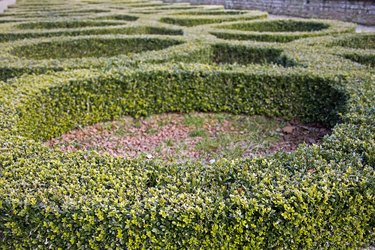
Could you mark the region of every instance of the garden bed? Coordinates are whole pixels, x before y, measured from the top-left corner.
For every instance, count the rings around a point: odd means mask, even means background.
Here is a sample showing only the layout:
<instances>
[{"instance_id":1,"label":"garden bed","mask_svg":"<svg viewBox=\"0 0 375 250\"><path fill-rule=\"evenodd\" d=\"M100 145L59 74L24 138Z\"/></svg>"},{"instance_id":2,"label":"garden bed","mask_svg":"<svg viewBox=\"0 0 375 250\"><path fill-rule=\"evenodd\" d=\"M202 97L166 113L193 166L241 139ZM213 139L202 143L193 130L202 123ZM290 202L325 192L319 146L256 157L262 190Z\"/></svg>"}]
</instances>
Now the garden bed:
<instances>
[{"instance_id":1,"label":"garden bed","mask_svg":"<svg viewBox=\"0 0 375 250\"><path fill-rule=\"evenodd\" d=\"M356 37L353 24L322 20L305 20L307 28L284 26L272 32L274 21L263 21L267 13L253 12L212 15L207 12L224 12L223 8L147 1L131 1L121 4L116 0L76 2L74 11L65 0L21 1L3 17L10 22L0 23L0 33L5 37L9 34L58 32L59 37L40 37L26 36L2 41L0 77L0 249L222 249L359 249L374 245L375 231L375 134L373 49L364 37ZM22 29L22 24L51 25L50 30ZM115 21L112 16L139 16L137 20ZM91 26L92 23L121 23L125 25ZM311 23L323 24L326 29L314 30ZM63 15L73 15L75 21L66 20ZM259 145L258 150L250 151L250 144ZM64 23L78 23L71 26L66 28ZM35 9L43 3L43 11ZM181 12L201 13L188 15Z\"/></svg>"},{"instance_id":2,"label":"garden bed","mask_svg":"<svg viewBox=\"0 0 375 250\"><path fill-rule=\"evenodd\" d=\"M154 160L169 163L201 162L205 164L213 163L217 160L223 158L230 160L272 154L280 150L290 152L296 149L300 143L317 144L323 136L329 133L329 129L317 124L305 125L295 122L290 123L279 119L273 119L260 116L244 116L221 113L216 114L198 113L185 114L171 113L160 115L154 115L144 119L135 119L131 117L126 117L121 120L98 124L74 130L59 137L48 141L47 145L51 147L57 147L66 152L73 152L79 150L93 150L98 152L131 159L141 158L145 160Z\"/></svg>"}]
</instances>

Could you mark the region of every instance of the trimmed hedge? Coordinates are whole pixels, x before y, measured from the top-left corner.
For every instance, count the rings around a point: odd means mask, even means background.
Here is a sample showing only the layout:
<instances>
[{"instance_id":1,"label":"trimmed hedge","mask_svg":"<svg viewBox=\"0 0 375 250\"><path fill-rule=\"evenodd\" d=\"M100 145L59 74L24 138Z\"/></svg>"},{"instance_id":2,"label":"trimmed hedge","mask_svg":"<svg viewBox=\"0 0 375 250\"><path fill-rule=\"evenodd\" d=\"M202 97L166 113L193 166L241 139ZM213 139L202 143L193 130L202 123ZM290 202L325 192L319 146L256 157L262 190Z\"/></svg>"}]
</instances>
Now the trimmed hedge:
<instances>
[{"instance_id":1,"label":"trimmed hedge","mask_svg":"<svg viewBox=\"0 0 375 250\"><path fill-rule=\"evenodd\" d=\"M375 35L371 33L361 33L359 34L347 34L335 37L328 37L323 39L315 40L311 40L309 43L310 46L314 46L319 47L326 46L326 51L330 51L331 53L361 64L370 67L374 67L375 63Z\"/></svg>"},{"instance_id":2,"label":"trimmed hedge","mask_svg":"<svg viewBox=\"0 0 375 250\"><path fill-rule=\"evenodd\" d=\"M281 20L259 21L235 23L226 25L216 26L216 30L210 32L210 33L221 39L237 40L251 40L265 42L276 42L287 43L302 38L353 32L356 27L352 24L335 21L319 20L289 19L291 20Z\"/></svg>"},{"instance_id":3,"label":"trimmed hedge","mask_svg":"<svg viewBox=\"0 0 375 250\"><path fill-rule=\"evenodd\" d=\"M144 70L150 67L146 65L143 69L128 73L114 72L103 75L88 71L65 73L66 80L62 80L61 75L23 78L11 83L19 88L8 86L9 96L18 92L29 93L18 100L7 100L9 104L18 103L15 113L22 120L6 134L18 134L34 128L34 122L48 122L25 137L11 137L4 135L6 139L1 141L2 182L0 227L3 234L3 246L98 248L128 247L132 248L168 248L205 246L209 248L218 248L223 245L232 248L243 246L262 249L274 247L285 248L313 248L342 247L355 248L374 239L374 182L374 113L363 113L362 109L371 106L373 91L371 78L361 81L363 91L356 89L350 91L352 105L344 118L345 123L337 127L322 147L301 148L292 154L278 154L270 158L259 158L229 162L224 159L212 165L159 166L152 163L133 161L85 152L66 154L51 150L25 138L36 137L38 132L50 128L59 129L70 121L75 120L66 129L88 117L90 122L107 118L98 114L115 115L122 108L127 108L129 112L143 112L205 110L213 110L223 104L213 102L205 88L214 78L217 83L212 85L217 100L226 100L228 79L240 84L233 77L243 78L248 85L238 92L235 86L231 90L235 97L237 92L240 102L227 108L235 113L246 89L259 87L248 82L249 76L263 83L279 83L281 75L259 75L239 72L201 71L190 66L163 70L157 67L149 72ZM323 97L330 92L319 87L328 88L321 76L312 76L302 72L294 72L296 83L305 78L306 85L288 85L304 89L313 82L319 85L308 90L324 103L332 102L331 96ZM311 99L312 111L323 112ZM339 86L354 80L343 77ZM299 90L289 98L293 100L298 94L306 101ZM159 109L155 110L147 104L151 100ZM193 87L187 96L182 95L189 87ZM195 79L196 83L188 86L190 79ZM42 89L35 90L35 80ZM285 74L289 81L294 74ZM186 98L182 104L179 94ZM259 102L267 103L261 96ZM116 106L116 99L123 104ZM221 95L218 86L224 89ZM149 88L141 88L142 83ZM248 109L245 101L243 108Z\"/></svg>"},{"instance_id":4,"label":"trimmed hedge","mask_svg":"<svg viewBox=\"0 0 375 250\"><path fill-rule=\"evenodd\" d=\"M58 22L44 22L26 23L22 23L17 25L17 28L22 29L69 29L73 28L90 27L107 26L124 25L124 23L123 22L103 21L65 21L61 22L57 21Z\"/></svg>"},{"instance_id":5,"label":"trimmed hedge","mask_svg":"<svg viewBox=\"0 0 375 250\"><path fill-rule=\"evenodd\" d=\"M221 72L208 70L186 71L178 70L174 72L160 70L150 71L144 69L133 73L128 73L124 75L104 76L100 78L82 82L69 81L69 84L56 87L49 87L46 91L37 95L35 99L28 100L17 113L22 117L14 126L22 131L21 135L36 139L48 139L59 135L70 130L78 124L90 124L105 120L111 120L125 115L144 116L155 113L172 112L209 111L214 112L229 112L253 115L260 114L290 118L298 117L306 121L316 121L334 124L338 120L337 113L345 107L346 95L329 80L303 74L291 74L285 77L275 72L273 76L271 68L266 74ZM300 105L292 105L295 101Z\"/></svg>"},{"instance_id":6,"label":"trimmed hedge","mask_svg":"<svg viewBox=\"0 0 375 250\"><path fill-rule=\"evenodd\" d=\"M95 19L115 20L120 21L135 21L139 19L139 17L130 15L123 15L117 14L119 15L115 15L105 16L98 17Z\"/></svg>"},{"instance_id":7,"label":"trimmed hedge","mask_svg":"<svg viewBox=\"0 0 375 250\"><path fill-rule=\"evenodd\" d=\"M291 19L287 20L276 20L257 22L238 23L236 24L219 26L222 28L227 29L232 29L245 31L268 32L307 32L318 31L323 30L329 28L328 24L320 22L308 21L295 20Z\"/></svg>"},{"instance_id":8,"label":"trimmed hedge","mask_svg":"<svg viewBox=\"0 0 375 250\"><path fill-rule=\"evenodd\" d=\"M342 55L346 58L364 65L367 65L371 67L375 67L375 53L373 54L355 53L350 53L348 54L347 54Z\"/></svg>"},{"instance_id":9,"label":"trimmed hedge","mask_svg":"<svg viewBox=\"0 0 375 250\"><path fill-rule=\"evenodd\" d=\"M32 45L21 46L12 50L11 53L20 57L36 59L63 58L72 58L112 56L123 54L140 53L149 50L160 50L170 46L181 44L181 41L169 39L147 38L97 38L92 37L84 39L85 38L65 41L58 41L40 43Z\"/></svg>"},{"instance_id":10,"label":"trimmed hedge","mask_svg":"<svg viewBox=\"0 0 375 250\"><path fill-rule=\"evenodd\" d=\"M328 45L330 46L340 46L348 48L361 49L375 49L375 34L368 33L370 34L358 34L354 36L350 35L340 39L337 39L333 42Z\"/></svg>"},{"instance_id":11,"label":"trimmed hedge","mask_svg":"<svg viewBox=\"0 0 375 250\"><path fill-rule=\"evenodd\" d=\"M180 39L158 35L135 36L129 31L126 36L113 35L101 36L96 33L91 36L55 38L35 38L2 43L0 75L0 249L7 249L209 249L358 249L375 244L375 154L374 69L343 58L345 54L373 55L373 50L328 45L336 40L345 39L351 35L329 35L354 31L351 24L329 21L330 28L324 31L325 37L310 38L285 44L238 41L220 41L209 33L219 31L212 25L182 28L184 37ZM67 153L44 146L43 141L78 127L127 115L137 117L170 111L175 112L202 111L268 115L289 118L298 117L305 121L322 122L332 127L332 134L325 137L320 145L301 145L295 152L231 161L219 159L213 164L165 165L151 161L121 159L86 151ZM178 8L189 8L189 5L164 5L159 6L160 14L141 14L129 29L141 30L145 27L170 30L172 25L156 23L163 15L177 13ZM91 1L112 12L107 15L127 15L153 2L130 3L123 11L113 10L118 4L117 0ZM92 58L28 60L9 54L14 50L37 58L47 54L73 56L82 55L85 48L91 48ZM76 40L82 42L65 54L54 45L73 44ZM12 23L0 26L0 33L20 33ZM41 5L40 1L31 0L17 4L25 10ZM128 45L137 52L156 47L163 50L122 55ZM67 21L54 18L36 19L31 17L30 23ZM68 6L57 0L45 5L46 9ZM76 22L103 17L100 13L91 13ZM78 28L65 32L86 32L105 28ZM76 11L89 10L93 6L82 1ZM197 12L212 11L205 7L195 6ZM272 41L282 40L276 32ZM296 35L294 31L281 35ZM36 14L35 10L30 10L29 15Z\"/></svg>"},{"instance_id":12,"label":"trimmed hedge","mask_svg":"<svg viewBox=\"0 0 375 250\"><path fill-rule=\"evenodd\" d=\"M223 43L218 43L212 46L213 52L212 58L213 62L218 63L237 64L241 64L245 65L250 64L275 64L280 65L286 67L297 66L296 62L286 56L282 54L284 50L271 47L252 47L244 45L231 45Z\"/></svg>"},{"instance_id":13,"label":"trimmed hedge","mask_svg":"<svg viewBox=\"0 0 375 250\"><path fill-rule=\"evenodd\" d=\"M47 31L39 32L20 32L4 33L0 33L0 42L5 42L18 40L28 38L41 38L45 37L68 36L73 36L96 35L122 34L131 35L141 34L170 35L183 35L183 31L180 29L173 29L161 27L143 26L131 26L133 27L126 26L121 27L107 28L84 29L70 30L65 30L46 32Z\"/></svg>"},{"instance_id":14,"label":"trimmed hedge","mask_svg":"<svg viewBox=\"0 0 375 250\"><path fill-rule=\"evenodd\" d=\"M195 26L207 24L227 22L229 21L248 20L267 18L267 13L255 11L250 11L252 12L246 12L246 14L240 15L224 15L220 16L220 15L212 17L213 16L193 16L193 17L188 15L184 16L173 16L161 17L160 21L165 23L177 25L190 27Z\"/></svg>"}]
</instances>

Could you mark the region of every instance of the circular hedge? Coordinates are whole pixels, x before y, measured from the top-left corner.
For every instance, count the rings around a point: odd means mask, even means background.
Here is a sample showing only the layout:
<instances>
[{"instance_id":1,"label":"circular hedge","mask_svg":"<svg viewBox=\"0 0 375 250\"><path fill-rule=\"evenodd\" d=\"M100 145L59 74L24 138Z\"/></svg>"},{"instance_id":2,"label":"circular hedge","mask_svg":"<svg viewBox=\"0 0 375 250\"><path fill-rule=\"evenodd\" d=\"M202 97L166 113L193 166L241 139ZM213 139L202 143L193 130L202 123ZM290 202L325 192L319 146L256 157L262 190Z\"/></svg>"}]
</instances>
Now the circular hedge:
<instances>
[{"instance_id":1,"label":"circular hedge","mask_svg":"<svg viewBox=\"0 0 375 250\"><path fill-rule=\"evenodd\" d=\"M375 155L374 68L347 59L344 55L351 52L370 57L374 52L372 48L363 49L360 41L357 48L330 44L357 38L352 32L354 25L331 21L310 21L330 24L326 30L308 32L322 36L283 43L279 32L271 32L272 42L222 40L210 34L219 31L216 24L203 24L182 28L183 38L172 37L168 34L147 35L117 34L65 37L46 37L3 42L0 57L3 63L0 67L0 247L6 249L20 248L87 249L178 249L182 248L241 249L357 249L375 244ZM250 115L257 114L324 123L332 128L332 134L324 138L321 145L301 145L292 153L280 152L270 156L231 160L220 159L211 164L190 163L164 165L157 162L117 158L88 151L66 153L44 146L44 141L78 127L118 118L124 115L138 117L158 113L192 111L240 113ZM159 14L140 14L130 27L151 27L163 29L177 29L173 24L157 23L162 17L179 12L188 5L145 2L128 3L126 9L119 9L115 0L95 3L115 15L126 15L135 10L158 9ZM0 25L0 34L22 32L12 22ZM37 7L41 1L30 1L17 4L24 9ZM66 2L55 1L44 8L55 8L58 3L62 9ZM251 22L220 19L228 25ZM59 21L46 18L31 20L36 23ZM95 4L80 2L82 12ZM211 11L209 7L194 6L201 12ZM286 36L295 36L301 32L281 32ZM91 13L89 18L101 18L101 13ZM206 15L209 20L217 15ZM226 29L222 32L238 32Z\"/></svg>"},{"instance_id":2,"label":"circular hedge","mask_svg":"<svg viewBox=\"0 0 375 250\"><path fill-rule=\"evenodd\" d=\"M23 29L66 29L77 28L88 27L109 26L121 25L125 24L123 22L99 21L57 21L55 22L35 22L18 24L16 28Z\"/></svg>"},{"instance_id":3,"label":"circular hedge","mask_svg":"<svg viewBox=\"0 0 375 250\"><path fill-rule=\"evenodd\" d=\"M177 45L181 43L180 41L168 39L148 38L106 38L90 37L88 38L62 40L58 40L38 43L31 45L20 46L13 49L11 53L20 57L35 59L77 58L88 57L108 57L123 54L138 53L150 50L160 50L170 46Z\"/></svg>"},{"instance_id":4,"label":"circular hedge","mask_svg":"<svg viewBox=\"0 0 375 250\"><path fill-rule=\"evenodd\" d=\"M236 40L249 40L269 42L288 42L302 38L329 35L341 33L353 32L355 26L351 24L335 21L321 20L288 19L286 20L274 20L260 21L260 20L249 22L240 22L216 26L216 29L210 33L221 39Z\"/></svg>"}]
</instances>

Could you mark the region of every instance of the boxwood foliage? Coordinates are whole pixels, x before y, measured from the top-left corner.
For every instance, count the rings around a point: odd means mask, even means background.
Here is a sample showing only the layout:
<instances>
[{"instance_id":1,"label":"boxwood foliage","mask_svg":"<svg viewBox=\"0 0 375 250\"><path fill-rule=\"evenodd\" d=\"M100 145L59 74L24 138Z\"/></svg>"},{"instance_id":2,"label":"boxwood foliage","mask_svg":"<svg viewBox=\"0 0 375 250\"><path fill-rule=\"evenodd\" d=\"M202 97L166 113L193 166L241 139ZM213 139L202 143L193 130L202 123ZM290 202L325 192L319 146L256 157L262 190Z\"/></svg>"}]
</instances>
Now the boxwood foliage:
<instances>
[{"instance_id":1,"label":"boxwood foliage","mask_svg":"<svg viewBox=\"0 0 375 250\"><path fill-rule=\"evenodd\" d=\"M335 34L353 32L356 27L352 24L335 21L321 20L285 19L287 20L271 20L265 21L261 20L249 22L238 22L231 24L216 26L216 30L211 31L210 33L221 39L238 40L250 40L268 42L280 42L284 43L303 38L309 37L322 36L331 34Z\"/></svg>"},{"instance_id":2,"label":"boxwood foliage","mask_svg":"<svg viewBox=\"0 0 375 250\"><path fill-rule=\"evenodd\" d=\"M25 23L17 24L17 28L22 29L51 29L76 28L87 27L108 26L123 25L124 23L125 22L107 21L59 21L55 22L37 22Z\"/></svg>"},{"instance_id":3,"label":"boxwood foliage","mask_svg":"<svg viewBox=\"0 0 375 250\"><path fill-rule=\"evenodd\" d=\"M338 83L315 76L311 76L304 74L292 73L286 77L275 72L270 68L266 74L243 72L236 72L200 70L180 70L172 71L155 69L151 71L145 69L124 75L104 77L90 81L78 82L70 81L62 86L50 87L33 98L28 99L17 112L21 118L14 127L21 129L21 134L34 139L47 139L61 134L73 128L78 124L89 124L105 120L113 119L125 115L131 115L136 117L148 115L153 113L201 111L242 113L251 115L258 114L286 117L299 117L307 121L320 121L328 124L337 122L337 112L345 107L346 93L341 91ZM295 101L299 105L292 105Z\"/></svg>"},{"instance_id":4,"label":"boxwood foliage","mask_svg":"<svg viewBox=\"0 0 375 250\"><path fill-rule=\"evenodd\" d=\"M60 30L49 31L33 32L16 32L0 33L0 42L7 42L12 41L29 38L29 39L34 38L54 37L59 36L73 36L96 35L122 34L127 35L149 34L152 35L183 35L183 31L181 29L177 29L153 26L129 26L125 25L120 27L108 28L98 28L80 29Z\"/></svg>"},{"instance_id":5,"label":"boxwood foliage","mask_svg":"<svg viewBox=\"0 0 375 250\"><path fill-rule=\"evenodd\" d=\"M285 44L238 41L225 42L209 35L215 25L201 25L184 29L184 38L157 35L135 36L131 33L101 36L97 33L88 36L26 39L2 44L0 77L0 249L289 249L356 249L375 244L375 151L374 72L372 68L357 64L344 58L345 53L356 53L364 56L373 54L371 48L351 48L340 46L327 46L330 42L350 36L312 38ZM298 117L305 121L318 121L333 127L332 134L324 138L320 145L301 145L295 152L231 161L219 159L213 164L165 165L151 161L131 160L85 151L66 153L44 146L44 141L74 128L127 115L138 117L156 113L189 111L222 112L275 116L287 118ZM30 51L41 44L73 43L75 40L95 44L95 57L87 58L38 60L38 55L50 53L59 55L63 49L48 46ZM123 10L113 9L120 4L114 0L81 2L75 13L97 8L111 11L108 15L126 15L135 10L144 10L148 2L129 3ZM179 9L190 8L187 4L171 5L157 3L160 14L141 14L130 28L147 27L174 29L173 25L156 23L164 13L172 13ZM132 48L139 46L138 50L176 41L181 44L155 51L125 55L119 45L123 40L133 41ZM353 25L333 22L324 35L352 31ZM26 10L40 5L40 1L30 0L17 4L30 15L36 15L36 10ZM29 49L31 59L21 59L9 53L18 48ZM0 26L1 33L22 32L13 29L14 25L5 23ZM105 29L96 27L65 28L68 32ZM46 9L66 6L65 2L53 1L45 5ZM101 17L101 13L92 12L79 21ZM53 18L31 20L37 22L65 21ZM116 41L112 46L98 42L106 39ZM84 50L73 49L69 53L82 55ZM195 6L197 12L211 11L204 7Z\"/></svg>"},{"instance_id":6,"label":"boxwood foliage","mask_svg":"<svg viewBox=\"0 0 375 250\"><path fill-rule=\"evenodd\" d=\"M265 68L261 74L259 68L230 71L217 68L201 71L208 66L170 66L166 68L145 65L141 70L122 70L105 73L86 71L69 72L51 75L25 77L9 82L2 87L3 116L13 124L2 124L1 147L1 216L2 246L69 248L164 248L197 247L218 248L222 247L277 248L356 248L374 239L374 182L374 114L371 110L373 102L373 77L357 78L345 76L311 75L306 71L272 72L272 68ZM342 99L347 107L342 124L336 126L332 135L325 140L322 146L302 147L292 154L279 153L271 157L231 161L222 160L212 165L193 164L164 166L151 163L96 155L93 151L64 154L41 145L38 139L60 134L78 124L90 123L124 114L142 115L153 112L202 110L207 111L252 112L259 102L264 114L277 115L281 112L319 117L325 116L339 104L332 95L346 97ZM273 99L277 102L295 100L302 108L285 102L286 110L264 100L277 90L285 98ZM248 96L252 96L252 102L244 100ZM7 95L15 96L19 98L10 100ZM281 85L286 87L284 95Z\"/></svg>"},{"instance_id":7,"label":"boxwood foliage","mask_svg":"<svg viewBox=\"0 0 375 250\"><path fill-rule=\"evenodd\" d=\"M181 41L170 39L146 38L108 38L88 37L90 38L85 38L65 40L58 40L46 42L30 45L20 46L12 50L11 53L19 57L35 59L66 58L98 57L108 57L123 54L139 53L150 50L160 50L175 45L181 44Z\"/></svg>"},{"instance_id":8,"label":"boxwood foliage","mask_svg":"<svg viewBox=\"0 0 375 250\"><path fill-rule=\"evenodd\" d=\"M214 16L210 15L206 16L205 15L199 16L200 15L193 16L189 15L183 16L179 15L173 16L166 16L161 18L160 21L166 23L189 27L207 24L218 23L241 20L249 20L267 18L267 13L256 11L250 11L243 14L239 14L241 15L235 14L231 15L225 14L221 16L219 15Z\"/></svg>"},{"instance_id":9,"label":"boxwood foliage","mask_svg":"<svg viewBox=\"0 0 375 250\"><path fill-rule=\"evenodd\" d=\"M283 54L283 50L281 48L269 47L252 46L240 45L234 45L226 43L217 43L212 46L212 61L220 64L224 63L229 64L241 64L245 65L250 64L275 64L280 65L286 67L296 66L297 64L294 60Z\"/></svg>"},{"instance_id":10,"label":"boxwood foliage","mask_svg":"<svg viewBox=\"0 0 375 250\"><path fill-rule=\"evenodd\" d=\"M326 47L325 50L326 51L366 66L374 67L375 63L375 35L371 33L361 33L357 34L345 34L338 36L331 37L327 37L320 39L313 39L307 42L309 46L322 47Z\"/></svg>"}]
</instances>

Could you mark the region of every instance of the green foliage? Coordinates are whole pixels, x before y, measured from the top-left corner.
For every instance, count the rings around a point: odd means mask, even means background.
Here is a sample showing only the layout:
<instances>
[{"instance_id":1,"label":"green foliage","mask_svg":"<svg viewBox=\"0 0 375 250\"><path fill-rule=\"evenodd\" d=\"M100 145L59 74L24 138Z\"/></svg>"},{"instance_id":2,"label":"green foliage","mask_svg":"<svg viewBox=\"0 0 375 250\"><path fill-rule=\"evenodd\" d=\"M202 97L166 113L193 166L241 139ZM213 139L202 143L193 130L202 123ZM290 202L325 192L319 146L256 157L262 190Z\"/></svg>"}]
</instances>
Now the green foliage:
<instances>
[{"instance_id":1,"label":"green foliage","mask_svg":"<svg viewBox=\"0 0 375 250\"><path fill-rule=\"evenodd\" d=\"M112 15L108 16L102 16L95 19L99 19L110 20L127 21L135 21L139 19L139 17L130 15Z\"/></svg>"},{"instance_id":2,"label":"green foliage","mask_svg":"<svg viewBox=\"0 0 375 250\"><path fill-rule=\"evenodd\" d=\"M277 20L247 23L237 23L237 24L221 26L221 28L229 29L233 29L246 31L267 32L305 32L318 31L329 28L328 24L320 22L308 21L290 20Z\"/></svg>"},{"instance_id":3,"label":"green foliage","mask_svg":"<svg viewBox=\"0 0 375 250\"><path fill-rule=\"evenodd\" d=\"M179 29L172 29L160 27L144 26L137 26L133 27L107 28L91 29L67 30L62 30L46 32L47 31L39 32L18 32L4 33L0 33L0 41L3 42L18 40L28 38L54 37L59 36L73 36L96 35L107 35L114 34L135 35L140 34L163 35L183 35L183 31Z\"/></svg>"},{"instance_id":4,"label":"green foliage","mask_svg":"<svg viewBox=\"0 0 375 250\"><path fill-rule=\"evenodd\" d=\"M106 55L106 57L124 54L138 53L149 50L160 50L170 46L181 44L182 42L170 39L144 38L100 38L96 38L92 37L90 38L84 38L64 41L58 40L51 42L45 42L33 45L20 46L12 51L12 53L20 57L36 59L63 58L101 57Z\"/></svg>"},{"instance_id":5,"label":"green foliage","mask_svg":"<svg viewBox=\"0 0 375 250\"><path fill-rule=\"evenodd\" d=\"M165 23L177 25L190 27L195 26L207 24L219 23L231 21L246 20L260 19L268 17L266 13L264 13L255 11L252 13L251 11L249 14L243 15L238 15L234 14L233 16L227 14L221 15L223 16L218 15L213 17L209 15L210 16L203 16L205 15L199 16L200 15L192 16L194 17L188 15L186 16L181 16L179 15L175 16L161 17L160 21Z\"/></svg>"},{"instance_id":6,"label":"green foliage","mask_svg":"<svg viewBox=\"0 0 375 250\"><path fill-rule=\"evenodd\" d=\"M339 46L351 48L364 49L375 49L375 35L370 33L368 34L364 33L366 34L359 34L347 36L344 38L340 38L329 44L329 46Z\"/></svg>"},{"instance_id":7,"label":"green foliage","mask_svg":"<svg viewBox=\"0 0 375 250\"><path fill-rule=\"evenodd\" d=\"M123 25L124 23L123 22L99 21L66 21L62 22L48 22L22 23L17 25L17 28L22 29L65 29L76 28L87 27L108 26Z\"/></svg>"},{"instance_id":8,"label":"green foliage","mask_svg":"<svg viewBox=\"0 0 375 250\"><path fill-rule=\"evenodd\" d=\"M266 42L274 42L287 43L302 38L320 36L331 34L352 32L355 26L351 24L339 22L334 22L326 20L296 20L276 20L262 21L264 20L249 22L240 22L222 25L216 27L217 30L210 31L210 33L221 39L238 40L250 40Z\"/></svg>"},{"instance_id":9,"label":"green foliage","mask_svg":"<svg viewBox=\"0 0 375 250\"><path fill-rule=\"evenodd\" d=\"M277 64L286 67L294 66L297 64L295 62L284 55L282 55L282 49L273 48L267 47L256 47L233 45L228 44L224 43L218 43L213 46L213 58L212 60L216 63L240 64L244 65L249 64Z\"/></svg>"},{"instance_id":10,"label":"green foliage","mask_svg":"<svg viewBox=\"0 0 375 250\"><path fill-rule=\"evenodd\" d=\"M34 139L48 139L61 134L73 128L79 124L89 124L98 122L102 120L110 120L124 115L145 116L153 113L201 111L242 113L250 115L259 114L284 117L298 117L306 121L317 121L332 125L338 121L337 112L345 109L346 95L341 89L336 87L335 81L312 75L297 73L285 76L276 72L272 73L271 69L264 75L253 72L242 73L226 71L177 68L171 71L157 68L153 70L143 70L131 72L127 68L126 73L105 74L99 78L81 81L70 81L60 86L52 86L27 101L19 109L20 120L15 127L19 127L21 134Z\"/></svg>"},{"instance_id":11,"label":"green foliage","mask_svg":"<svg viewBox=\"0 0 375 250\"><path fill-rule=\"evenodd\" d=\"M203 23L212 22L236 21L243 17L265 17L264 13L221 15L173 15L176 10L189 9L199 12L209 12L206 7L140 2L121 4L115 1L76 2L73 7L60 0L40 4L40 0L21 1L4 16L16 19L0 25L1 34L30 34L21 38L35 38L2 43L0 78L0 100L0 248L6 249L235 249L359 249L375 243L375 150L374 69L343 59L344 55L368 56L373 66L372 47L364 47L367 42L352 40L349 45L328 46L333 42L351 37L339 34L354 31L354 25L331 21L315 21L331 26L325 30L301 32L260 32L258 41L270 41L275 43L239 42L226 43L211 35L219 33L237 39L256 36L256 32L224 29ZM136 117L170 111L184 112L201 111L258 114L323 122L333 127L332 135L326 137L322 144L309 147L302 145L293 153L278 153L272 156L229 161L223 158L212 164L165 165L151 161L135 161L87 152L63 153L42 144L44 140L80 126L117 118L126 114ZM140 15L122 34L112 31L123 26L107 27L110 33L103 37L99 27L61 27L67 20L61 16L78 16L71 23L99 23L107 21L86 21L106 15L131 15L138 11L155 11ZM63 29L61 35L93 35L89 37L39 38L16 27L19 21L28 24L53 23ZM163 17L181 20L192 27L181 29L184 35L181 39L162 37L163 30L173 29L172 25L156 23ZM139 27L156 27L155 35L136 36L127 29L143 29ZM289 41L313 36L327 36L296 41ZM30 59L16 57L12 52ZM203 147L215 146L213 141ZM276 44L285 41L289 44Z\"/></svg>"},{"instance_id":12,"label":"green foliage","mask_svg":"<svg viewBox=\"0 0 375 250\"><path fill-rule=\"evenodd\" d=\"M349 54L344 54L344 57L358 63L370 66L371 67L375 67L375 54L357 53L347 53Z\"/></svg>"}]
</instances>

